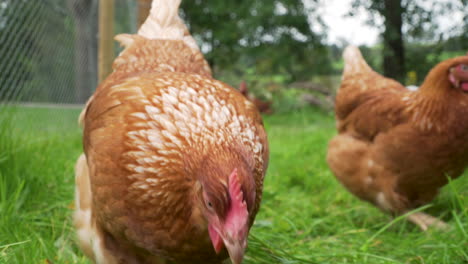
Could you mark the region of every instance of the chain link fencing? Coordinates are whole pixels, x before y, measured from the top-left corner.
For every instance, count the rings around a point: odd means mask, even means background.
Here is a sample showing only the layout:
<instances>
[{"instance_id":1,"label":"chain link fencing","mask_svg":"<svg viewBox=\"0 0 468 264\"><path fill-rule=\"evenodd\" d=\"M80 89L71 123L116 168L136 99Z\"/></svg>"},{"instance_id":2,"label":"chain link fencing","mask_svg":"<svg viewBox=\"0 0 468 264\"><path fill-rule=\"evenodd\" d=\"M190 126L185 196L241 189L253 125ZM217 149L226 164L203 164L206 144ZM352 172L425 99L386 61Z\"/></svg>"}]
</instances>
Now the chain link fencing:
<instances>
[{"instance_id":1,"label":"chain link fencing","mask_svg":"<svg viewBox=\"0 0 468 264\"><path fill-rule=\"evenodd\" d=\"M98 0L0 0L0 122L19 122L35 124L39 115L46 115L48 120L43 120L39 126L55 126L71 116L61 114L61 109L80 109L95 89L97 84L98 16ZM137 0L115 0L114 28L116 33L127 32L135 32L137 25ZM119 49L116 42L115 54ZM72 121L76 124L76 118Z\"/></svg>"}]
</instances>

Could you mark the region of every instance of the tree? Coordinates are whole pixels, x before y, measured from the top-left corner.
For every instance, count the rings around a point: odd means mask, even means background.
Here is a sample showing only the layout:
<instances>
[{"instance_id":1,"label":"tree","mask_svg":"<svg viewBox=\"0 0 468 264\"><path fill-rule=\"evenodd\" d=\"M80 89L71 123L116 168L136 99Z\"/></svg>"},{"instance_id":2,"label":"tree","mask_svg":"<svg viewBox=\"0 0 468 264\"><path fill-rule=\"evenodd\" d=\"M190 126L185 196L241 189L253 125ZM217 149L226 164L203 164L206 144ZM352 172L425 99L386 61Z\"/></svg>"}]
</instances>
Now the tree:
<instances>
[{"instance_id":1,"label":"tree","mask_svg":"<svg viewBox=\"0 0 468 264\"><path fill-rule=\"evenodd\" d=\"M274 1L250 0L228 1L207 1L196 0L192 1L183 1L181 6L184 19L189 25L191 33L201 44L201 48L216 74L220 70L237 70L241 71L254 66L258 74L265 73L281 73L287 75L290 81L309 78L316 73L330 68L327 58L327 51L322 43L323 35L312 31L310 23L323 24L319 17L314 15L314 7L318 4L317 0L311 1L312 8L306 8L301 0L282 0Z\"/></svg>"},{"instance_id":2,"label":"tree","mask_svg":"<svg viewBox=\"0 0 468 264\"><path fill-rule=\"evenodd\" d=\"M461 6L462 6L464 11L463 12L464 15L463 20L463 24L460 37L460 41L461 49L468 50L468 0L460 0Z\"/></svg>"},{"instance_id":3,"label":"tree","mask_svg":"<svg viewBox=\"0 0 468 264\"><path fill-rule=\"evenodd\" d=\"M383 34L384 51L383 58L383 69L385 74L389 77L399 80L403 80L405 76L405 65L403 37L402 33L403 17L403 8L400 1L390 0L384 0L383 8L381 11L385 21L385 30Z\"/></svg>"},{"instance_id":4,"label":"tree","mask_svg":"<svg viewBox=\"0 0 468 264\"><path fill-rule=\"evenodd\" d=\"M425 0L354 0L350 16L365 9L370 11L371 16L368 22L371 25L382 28L382 37L384 46L383 53L384 58L382 64L385 75L403 81L405 76L405 69L407 65L407 57L405 51L405 45L409 43L413 45L418 42L433 43L441 42L441 40L450 38L452 33L458 30L449 30L442 28L442 24L437 20L442 17L446 17L455 11L466 8L466 0L446 0L442 1L434 0L429 1ZM375 21L377 16L383 17L384 21L382 25L376 25ZM424 61L419 61L420 64L424 64ZM437 50L432 51L437 55ZM465 12L465 19L468 14Z\"/></svg>"},{"instance_id":5,"label":"tree","mask_svg":"<svg viewBox=\"0 0 468 264\"><path fill-rule=\"evenodd\" d=\"M383 52L383 62L382 67L386 76L400 80L403 80L405 73L404 47L402 30L403 22L403 14L405 10L402 4L401 0L355 0L353 3L353 9L350 15L353 15L360 8L364 8L371 11L372 16L373 14L372 20L375 20L375 14L381 15L384 19L384 30L382 35L384 47Z\"/></svg>"}]
</instances>

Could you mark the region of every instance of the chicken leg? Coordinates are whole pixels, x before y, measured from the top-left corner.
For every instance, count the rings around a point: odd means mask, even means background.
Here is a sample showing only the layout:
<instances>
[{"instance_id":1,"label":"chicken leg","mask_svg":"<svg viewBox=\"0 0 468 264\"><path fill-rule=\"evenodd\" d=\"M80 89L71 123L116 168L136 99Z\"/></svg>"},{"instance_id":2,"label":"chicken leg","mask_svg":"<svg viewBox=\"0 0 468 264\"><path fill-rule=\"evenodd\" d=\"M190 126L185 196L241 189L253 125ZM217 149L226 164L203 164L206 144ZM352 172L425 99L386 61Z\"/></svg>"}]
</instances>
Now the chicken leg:
<instances>
[{"instance_id":1,"label":"chicken leg","mask_svg":"<svg viewBox=\"0 0 468 264\"><path fill-rule=\"evenodd\" d=\"M421 212L415 212L417 213L413 213L407 217L408 221L409 221L417 225L422 231L427 231L428 227L433 227L440 230L445 230L449 227L446 223L439 219L428 214Z\"/></svg>"}]
</instances>

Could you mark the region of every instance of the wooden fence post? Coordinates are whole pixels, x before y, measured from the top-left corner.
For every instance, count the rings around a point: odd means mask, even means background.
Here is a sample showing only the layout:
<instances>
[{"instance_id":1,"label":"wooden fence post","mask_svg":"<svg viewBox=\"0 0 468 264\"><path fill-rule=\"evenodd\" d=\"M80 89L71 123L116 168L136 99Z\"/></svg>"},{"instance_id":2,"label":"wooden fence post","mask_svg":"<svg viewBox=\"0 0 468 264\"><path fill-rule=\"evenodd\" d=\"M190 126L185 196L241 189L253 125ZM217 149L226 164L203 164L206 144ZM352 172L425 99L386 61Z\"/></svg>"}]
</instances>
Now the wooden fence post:
<instances>
[{"instance_id":1,"label":"wooden fence post","mask_svg":"<svg viewBox=\"0 0 468 264\"><path fill-rule=\"evenodd\" d=\"M114 0L99 0L99 30L98 71L98 83L102 82L112 71L112 65L114 58L114 39L113 41L114 33Z\"/></svg>"},{"instance_id":2,"label":"wooden fence post","mask_svg":"<svg viewBox=\"0 0 468 264\"><path fill-rule=\"evenodd\" d=\"M151 4L152 0L138 0L138 28L142 25L148 16L151 8Z\"/></svg>"}]
</instances>

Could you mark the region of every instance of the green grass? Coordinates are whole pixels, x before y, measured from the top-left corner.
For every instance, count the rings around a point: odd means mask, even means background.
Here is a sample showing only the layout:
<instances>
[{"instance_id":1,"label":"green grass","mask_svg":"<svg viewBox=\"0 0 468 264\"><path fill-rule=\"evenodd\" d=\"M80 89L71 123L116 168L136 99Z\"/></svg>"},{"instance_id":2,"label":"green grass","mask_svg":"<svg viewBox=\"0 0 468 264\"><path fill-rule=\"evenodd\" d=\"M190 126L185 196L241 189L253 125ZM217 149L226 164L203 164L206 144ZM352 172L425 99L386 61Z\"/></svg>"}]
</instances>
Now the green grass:
<instances>
[{"instance_id":1,"label":"green grass","mask_svg":"<svg viewBox=\"0 0 468 264\"><path fill-rule=\"evenodd\" d=\"M244 263L288 263L402 263L417 264L468 263L468 180L466 176L450 183L426 211L445 220L452 228L447 231L430 230L424 234L413 225L401 219L393 220L370 205L353 197L336 181L326 165L325 158L327 142L335 133L333 115L309 110L286 114L282 114L264 117L270 141L271 159L265 183L262 207L250 235L248 251ZM0 113L0 263L89 263L82 255L74 243L74 234L71 222L74 183L73 165L81 150L81 136L76 121L79 110L67 109L20 108L7 110L14 112Z\"/></svg>"},{"instance_id":2,"label":"green grass","mask_svg":"<svg viewBox=\"0 0 468 264\"><path fill-rule=\"evenodd\" d=\"M73 165L81 150L80 130L77 125L77 116L80 110L69 110L38 108L0 108L4 112L0 113L0 187L0 263L46 263L46 259L54 263L73 263L80 259L84 259L73 242L74 236L71 223L71 205L73 198L74 182Z\"/></svg>"}]
</instances>

